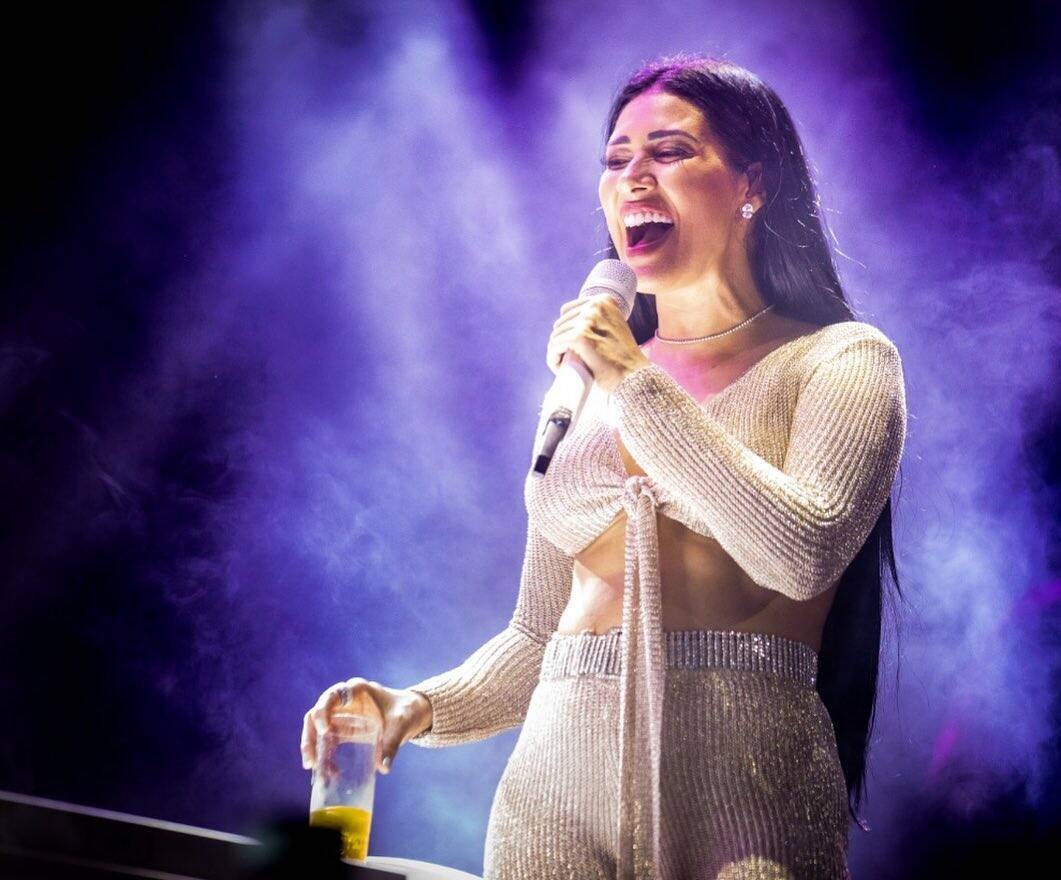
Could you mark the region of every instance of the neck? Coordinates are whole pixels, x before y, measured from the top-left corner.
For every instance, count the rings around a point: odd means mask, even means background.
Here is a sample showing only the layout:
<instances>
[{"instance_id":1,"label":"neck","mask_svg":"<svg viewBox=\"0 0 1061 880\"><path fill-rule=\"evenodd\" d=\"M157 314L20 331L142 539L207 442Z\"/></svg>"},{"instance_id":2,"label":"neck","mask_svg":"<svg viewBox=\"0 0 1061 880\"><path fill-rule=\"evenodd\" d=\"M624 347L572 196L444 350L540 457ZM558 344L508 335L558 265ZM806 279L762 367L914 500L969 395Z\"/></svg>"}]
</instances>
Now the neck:
<instances>
[{"instance_id":1,"label":"neck","mask_svg":"<svg viewBox=\"0 0 1061 880\"><path fill-rule=\"evenodd\" d=\"M673 364L715 364L765 343L777 335L777 317L773 310L759 315L768 305L759 293L745 261L743 269L729 276L715 273L690 285L656 292L656 303L659 335L674 339L686 339L724 332L757 315L755 319L734 332L693 344L678 345L652 340L652 359Z\"/></svg>"}]
</instances>

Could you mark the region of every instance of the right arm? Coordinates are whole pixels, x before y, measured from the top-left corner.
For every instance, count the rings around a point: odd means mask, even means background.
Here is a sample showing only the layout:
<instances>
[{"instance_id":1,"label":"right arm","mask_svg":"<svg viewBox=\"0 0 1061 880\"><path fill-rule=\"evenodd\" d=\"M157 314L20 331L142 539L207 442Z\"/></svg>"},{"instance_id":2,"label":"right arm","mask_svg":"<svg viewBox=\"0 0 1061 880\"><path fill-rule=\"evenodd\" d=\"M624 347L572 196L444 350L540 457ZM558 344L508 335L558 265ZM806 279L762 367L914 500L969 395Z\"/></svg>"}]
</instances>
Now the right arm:
<instances>
[{"instance_id":1,"label":"right arm","mask_svg":"<svg viewBox=\"0 0 1061 880\"><path fill-rule=\"evenodd\" d=\"M571 591L573 559L542 536L532 524L528 524L525 551L515 611L506 628L486 642L457 667L430 677L406 689L426 697L431 707L431 726L406 741L424 747L442 747L482 740L522 723L539 676L545 646L556 628Z\"/></svg>"}]
</instances>

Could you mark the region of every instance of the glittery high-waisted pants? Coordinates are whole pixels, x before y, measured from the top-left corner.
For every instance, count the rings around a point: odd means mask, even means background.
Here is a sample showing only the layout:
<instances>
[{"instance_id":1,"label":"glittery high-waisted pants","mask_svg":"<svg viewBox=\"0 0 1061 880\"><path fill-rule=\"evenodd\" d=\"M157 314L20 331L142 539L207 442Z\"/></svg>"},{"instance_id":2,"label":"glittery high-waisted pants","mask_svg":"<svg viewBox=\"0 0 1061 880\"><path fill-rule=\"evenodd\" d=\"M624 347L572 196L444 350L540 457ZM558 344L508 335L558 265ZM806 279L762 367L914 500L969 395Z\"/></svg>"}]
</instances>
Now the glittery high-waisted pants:
<instances>
[{"instance_id":1,"label":"glittery high-waisted pants","mask_svg":"<svg viewBox=\"0 0 1061 880\"><path fill-rule=\"evenodd\" d=\"M697 630L664 633L667 660L661 752L661 872L665 880L833 880L847 877L847 795L830 717L814 686L818 656L809 646L774 635ZM546 648L542 668L518 741L503 773L490 811L484 857L484 880L589 880L615 877L620 760L620 629L606 633L554 634Z\"/></svg>"}]
</instances>

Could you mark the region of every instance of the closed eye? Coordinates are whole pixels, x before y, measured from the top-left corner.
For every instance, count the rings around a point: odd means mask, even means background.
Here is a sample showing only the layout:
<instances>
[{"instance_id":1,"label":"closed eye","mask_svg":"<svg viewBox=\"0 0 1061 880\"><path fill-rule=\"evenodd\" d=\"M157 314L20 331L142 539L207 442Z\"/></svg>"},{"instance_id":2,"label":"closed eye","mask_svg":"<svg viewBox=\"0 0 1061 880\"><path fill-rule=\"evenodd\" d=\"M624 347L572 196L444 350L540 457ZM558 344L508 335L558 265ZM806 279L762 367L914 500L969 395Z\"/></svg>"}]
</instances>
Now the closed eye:
<instances>
[{"instance_id":1,"label":"closed eye","mask_svg":"<svg viewBox=\"0 0 1061 880\"><path fill-rule=\"evenodd\" d=\"M664 160L670 162L687 158L691 155L687 151L674 149L658 150L654 155L655 158ZM606 158L602 160L602 164L610 169L616 169L621 167L629 160L619 157Z\"/></svg>"}]
</instances>

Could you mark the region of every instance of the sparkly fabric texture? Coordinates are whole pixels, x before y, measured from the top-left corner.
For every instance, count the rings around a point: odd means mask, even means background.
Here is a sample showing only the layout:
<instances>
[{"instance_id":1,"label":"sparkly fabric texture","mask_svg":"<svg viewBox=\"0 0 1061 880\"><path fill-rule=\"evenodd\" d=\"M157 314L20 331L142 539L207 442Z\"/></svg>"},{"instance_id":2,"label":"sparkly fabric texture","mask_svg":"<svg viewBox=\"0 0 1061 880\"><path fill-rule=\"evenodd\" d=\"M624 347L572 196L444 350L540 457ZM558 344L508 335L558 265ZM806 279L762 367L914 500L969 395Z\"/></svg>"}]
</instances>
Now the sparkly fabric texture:
<instances>
[{"instance_id":1,"label":"sparkly fabric texture","mask_svg":"<svg viewBox=\"0 0 1061 880\"><path fill-rule=\"evenodd\" d=\"M817 655L808 646L774 635L701 631L665 632L666 682L662 731L660 876L671 878L738 880L842 880L847 877L847 794L830 718L814 686ZM484 857L484 880L587 880L619 877L617 829L620 815L621 632L554 635L544 654L541 681L534 692L524 726L501 779L490 812ZM634 876L651 877L654 868L635 848Z\"/></svg>"},{"instance_id":2,"label":"sparkly fabric texture","mask_svg":"<svg viewBox=\"0 0 1061 880\"><path fill-rule=\"evenodd\" d=\"M608 395L594 385L577 422L559 447L545 477L528 475L523 489L528 516L527 546L515 612L507 627L459 666L412 686L433 703L433 727L409 741L431 747L474 741L520 723L527 715L544 654L571 593L573 557L626 512L626 553L620 650L623 673L615 683L618 764L614 769L619 808L616 817L618 878L670 878L664 860L666 785L664 741L665 707L672 694L661 614L657 511L716 541L758 585L797 600L810 599L832 586L863 544L888 497L905 441L906 413L902 366L897 349L877 327L845 320L775 347L719 393L700 404L660 367L651 363L627 375ZM770 828L756 827L763 814L740 814L742 799L730 790L732 822L747 822L745 834L796 835L780 817L789 804L777 803ZM615 437L616 431L645 476L627 474ZM745 876L773 876L770 865L752 861ZM706 751L698 757L707 762L733 759ZM783 740L797 736L782 724L773 734Z\"/></svg>"}]
</instances>

